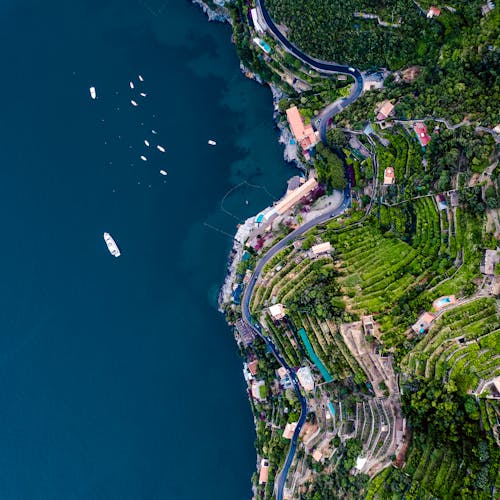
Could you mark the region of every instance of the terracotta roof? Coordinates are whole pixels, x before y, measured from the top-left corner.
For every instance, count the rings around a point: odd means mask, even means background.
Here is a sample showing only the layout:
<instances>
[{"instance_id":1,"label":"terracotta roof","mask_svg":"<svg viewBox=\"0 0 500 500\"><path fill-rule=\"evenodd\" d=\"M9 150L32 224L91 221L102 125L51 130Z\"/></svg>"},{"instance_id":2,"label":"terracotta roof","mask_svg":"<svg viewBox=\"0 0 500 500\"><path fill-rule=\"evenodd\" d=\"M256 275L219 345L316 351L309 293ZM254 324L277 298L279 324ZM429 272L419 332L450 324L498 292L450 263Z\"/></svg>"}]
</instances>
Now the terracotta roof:
<instances>
[{"instance_id":1,"label":"terracotta roof","mask_svg":"<svg viewBox=\"0 0 500 500\"><path fill-rule=\"evenodd\" d=\"M297 107L293 106L286 111L288 121L292 132L295 138L300 144L303 149L307 149L317 143L317 138L313 128L309 123L309 125L305 125L302 117Z\"/></svg>"},{"instance_id":2,"label":"terracotta roof","mask_svg":"<svg viewBox=\"0 0 500 500\"><path fill-rule=\"evenodd\" d=\"M256 358L255 360L249 363L248 364L248 369L252 375L256 375L257 371L258 364L258 360Z\"/></svg>"},{"instance_id":3,"label":"terracotta roof","mask_svg":"<svg viewBox=\"0 0 500 500\"><path fill-rule=\"evenodd\" d=\"M394 109L394 106L390 101L386 100L383 104L379 110L377 117L377 120L382 120L386 118L391 114Z\"/></svg>"},{"instance_id":4,"label":"terracotta roof","mask_svg":"<svg viewBox=\"0 0 500 500\"><path fill-rule=\"evenodd\" d=\"M292 422L294 423L287 423L284 430L283 435L282 437L285 439L290 439L292 438L294 433L297 426L297 422Z\"/></svg>"},{"instance_id":5,"label":"terracotta roof","mask_svg":"<svg viewBox=\"0 0 500 500\"><path fill-rule=\"evenodd\" d=\"M422 333L426 331L429 327L432 322L435 318L433 314L428 312L424 312L418 319L416 323L412 326L412 329L417 333Z\"/></svg>"},{"instance_id":6,"label":"terracotta roof","mask_svg":"<svg viewBox=\"0 0 500 500\"><path fill-rule=\"evenodd\" d=\"M430 141L431 139L427 132L426 125L422 122L418 122L414 124L413 128L415 132L417 135L418 139L422 146L426 146Z\"/></svg>"},{"instance_id":7,"label":"terracotta roof","mask_svg":"<svg viewBox=\"0 0 500 500\"><path fill-rule=\"evenodd\" d=\"M267 483L268 479L268 472L269 464L268 460L263 458L261 461L261 466L259 476L259 484L262 484Z\"/></svg>"},{"instance_id":8,"label":"terracotta roof","mask_svg":"<svg viewBox=\"0 0 500 500\"><path fill-rule=\"evenodd\" d=\"M277 213L281 215L291 208L303 198L309 195L318 185L317 181L312 177L298 188L292 191L285 196L274 208Z\"/></svg>"}]
</instances>

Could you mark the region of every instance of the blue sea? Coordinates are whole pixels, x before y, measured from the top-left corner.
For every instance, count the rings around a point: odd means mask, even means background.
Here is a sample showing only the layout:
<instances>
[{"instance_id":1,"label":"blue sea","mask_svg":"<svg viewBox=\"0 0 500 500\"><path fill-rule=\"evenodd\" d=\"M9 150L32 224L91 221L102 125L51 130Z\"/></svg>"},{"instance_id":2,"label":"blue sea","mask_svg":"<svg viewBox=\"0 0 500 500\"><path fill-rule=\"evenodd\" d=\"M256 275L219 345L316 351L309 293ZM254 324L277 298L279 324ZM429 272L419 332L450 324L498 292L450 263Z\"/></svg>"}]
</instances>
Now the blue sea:
<instances>
[{"instance_id":1,"label":"blue sea","mask_svg":"<svg viewBox=\"0 0 500 500\"><path fill-rule=\"evenodd\" d=\"M228 26L209 22L201 10L186 1L140 0L65 1L3 0L0 4L0 49L2 62L0 128L0 214L2 226L0 292L0 499L248 499L251 495L250 477L255 470L254 431L237 346L215 303L237 223L281 195L292 170L283 161L272 119L271 92L242 76ZM121 248L121 258L111 257L102 238L109 231ZM96 86L97 100L90 99L90 86ZM217 147L208 146L208 139L217 140Z\"/></svg>"}]
</instances>

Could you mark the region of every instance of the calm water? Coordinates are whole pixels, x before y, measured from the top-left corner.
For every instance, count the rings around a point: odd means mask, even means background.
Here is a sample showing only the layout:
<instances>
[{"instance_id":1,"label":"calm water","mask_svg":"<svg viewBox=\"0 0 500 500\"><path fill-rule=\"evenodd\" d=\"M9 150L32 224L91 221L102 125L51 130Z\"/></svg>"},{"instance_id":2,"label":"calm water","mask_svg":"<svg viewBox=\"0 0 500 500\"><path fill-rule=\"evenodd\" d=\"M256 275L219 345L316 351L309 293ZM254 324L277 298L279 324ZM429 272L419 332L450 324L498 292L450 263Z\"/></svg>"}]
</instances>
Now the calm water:
<instances>
[{"instance_id":1,"label":"calm water","mask_svg":"<svg viewBox=\"0 0 500 500\"><path fill-rule=\"evenodd\" d=\"M1 170L0 209L2 226L0 298L0 499L245 499L250 497L250 477L255 467L253 424L235 343L215 305L217 290L223 279L230 239L208 226L234 232L237 219L255 212L284 190L284 179L293 172L283 163L273 130L270 92L241 76L228 27L208 22L200 10L184 1L130 0L52 2L4 0L0 3L0 51L2 58L0 133ZM122 257L115 259L106 250L101 233L110 231L122 249ZM243 187L233 192L221 207L226 191L245 180L265 189ZM168 148L165 155L144 145L145 139ZM90 100L88 88L97 87L98 100ZM218 140L215 148L206 145L209 138Z\"/></svg>"}]
</instances>

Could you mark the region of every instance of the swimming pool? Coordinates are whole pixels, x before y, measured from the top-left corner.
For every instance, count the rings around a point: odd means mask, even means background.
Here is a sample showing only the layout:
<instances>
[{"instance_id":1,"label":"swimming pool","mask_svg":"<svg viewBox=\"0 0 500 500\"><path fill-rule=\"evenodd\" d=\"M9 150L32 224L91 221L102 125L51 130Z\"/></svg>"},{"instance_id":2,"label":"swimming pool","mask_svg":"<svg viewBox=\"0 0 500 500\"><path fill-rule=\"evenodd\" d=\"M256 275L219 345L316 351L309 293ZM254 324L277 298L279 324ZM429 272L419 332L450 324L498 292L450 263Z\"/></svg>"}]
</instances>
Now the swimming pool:
<instances>
[{"instance_id":1,"label":"swimming pool","mask_svg":"<svg viewBox=\"0 0 500 500\"><path fill-rule=\"evenodd\" d=\"M335 416L335 409L331 401L330 403L329 401L328 406L333 417Z\"/></svg>"},{"instance_id":2,"label":"swimming pool","mask_svg":"<svg viewBox=\"0 0 500 500\"><path fill-rule=\"evenodd\" d=\"M266 53L270 53L271 51L271 47L265 42L266 41L260 40L259 44L263 49Z\"/></svg>"},{"instance_id":3,"label":"swimming pool","mask_svg":"<svg viewBox=\"0 0 500 500\"><path fill-rule=\"evenodd\" d=\"M330 374L325 366L319 358L315 352L308 338L306 331L302 327L298 332L306 348L307 352L309 356L320 372L326 382L329 382L333 380L333 378Z\"/></svg>"},{"instance_id":4,"label":"swimming pool","mask_svg":"<svg viewBox=\"0 0 500 500\"><path fill-rule=\"evenodd\" d=\"M443 297L439 299L438 299L435 304L438 308L450 303L451 301L450 297Z\"/></svg>"}]
</instances>

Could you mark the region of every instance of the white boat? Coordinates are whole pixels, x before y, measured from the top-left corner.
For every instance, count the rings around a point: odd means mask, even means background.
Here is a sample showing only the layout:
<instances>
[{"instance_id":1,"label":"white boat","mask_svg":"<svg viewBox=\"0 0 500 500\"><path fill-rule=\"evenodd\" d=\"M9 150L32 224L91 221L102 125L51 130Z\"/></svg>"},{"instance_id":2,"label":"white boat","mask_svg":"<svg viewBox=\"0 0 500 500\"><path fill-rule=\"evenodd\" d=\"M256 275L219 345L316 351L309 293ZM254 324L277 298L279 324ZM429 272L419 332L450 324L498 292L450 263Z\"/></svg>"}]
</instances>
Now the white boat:
<instances>
[{"instance_id":1,"label":"white boat","mask_svg":"<svg viewBox=\"0 0 500 500\"><path fill-rule=\"evenodd\" d=\"M164 153L166 151L165 148L160 145L158 145L156 146L158 150Z\"/></svg>"},{"instance_id":2,"label":"white boat","mask_svg":"<svg viewBox=\"0 0 500 500\"><path fill-rule=\"evenodd\" d=\"M162 169L161 171L160 169L160 174L164 176L168 175L167 174L167 171L166 171Z\"/></svg>"},{"instance_id":3,"label":"white boat","mask_svg":"<svg viewBox=\"0 0 500 500\"><path fill-rule=\"evenodd\" d=\"M215 140L208 140L208 144L214 146L217 144Z\"/></svg>"},{"instance_id":4,"label":"white boat","mask_svg":"<svg viewBox=\"0 0 500 500\"><path fill-rule=\"evenodd\" d=\"M139 80L142 82L144 81L144 78L140 75L138 75Z\"/></svg>"},{"instance_id":5,"label":"white boat","mask_svg":"<svg viewBox=\"0 0 500 500\"><path fill-rule=\"evenodd\" d=\"M152 133L156 135L157 133L157 131L156 130L152 130Z\"/></svg>"},{"instance_id":6,"label":"white boat","mask_svg":"<svg viewBox=\"0 0 500 500\"><path fill-rule=\"evenodd\" d=\"M141 93L139 94L143 97L146 97L148 95L145 93Z\"/></svg>"},{"instance_id":7,"label":"white boat","mask_svg":"<svg viewBox=\"0 0 500 500\"><path fill-rule=\"evenodd\" d=\"M146 161L147 161L147 158L145 156L141 155L140 158L141 160Z\"/></svg>"},{"instance_id":8,"label":"white boat","mask_svg":"<svg viewBox=\"0 0 500 500\"><path fill-rule=\"evenodd\" d=\"M90 95L92 99L96 99L96 91L95 87L91 86L93 87L90 87L89 92L90 90Z\"/></svg>"},{"instance_id":9,"label":"white boat","mask_svg":"<svg viewBox=\"0 0 500 500\"><path fill-rule=\"evenodd\" d=\"M120 257L121 253L116 243L112 237L109 233L105 232L103 235L105 241L108 249L111 254L115 257Z\"/></svg>"},{"instance_id":10,"label":"white boat","mask_svg":"<svg viewBox=\"0 0 500 500\"><path fill-rule=\"evenodd\" d=\"M150 145L149 141L145 140L144 141L145 145L149 147Z\"/></svg>"},{"instance_id":11,"label":"white boat","mask_svg":"<svg viewBox=\"0 0 500 500\"><path fill-rule=\"evenodd\" d=\"M138 104L133 100L130 101L133 106L138 106Z\"/></svg>"},{"instance_id":12,"label":"white boat","mask_svg":"<svg viewBox=\"0 0 500 500\"><path fill-rule=\"evenodd\" d=\"M134 89L134 84L131 80L129 83L131 89Z\"/></svg>"}]
</instances>

